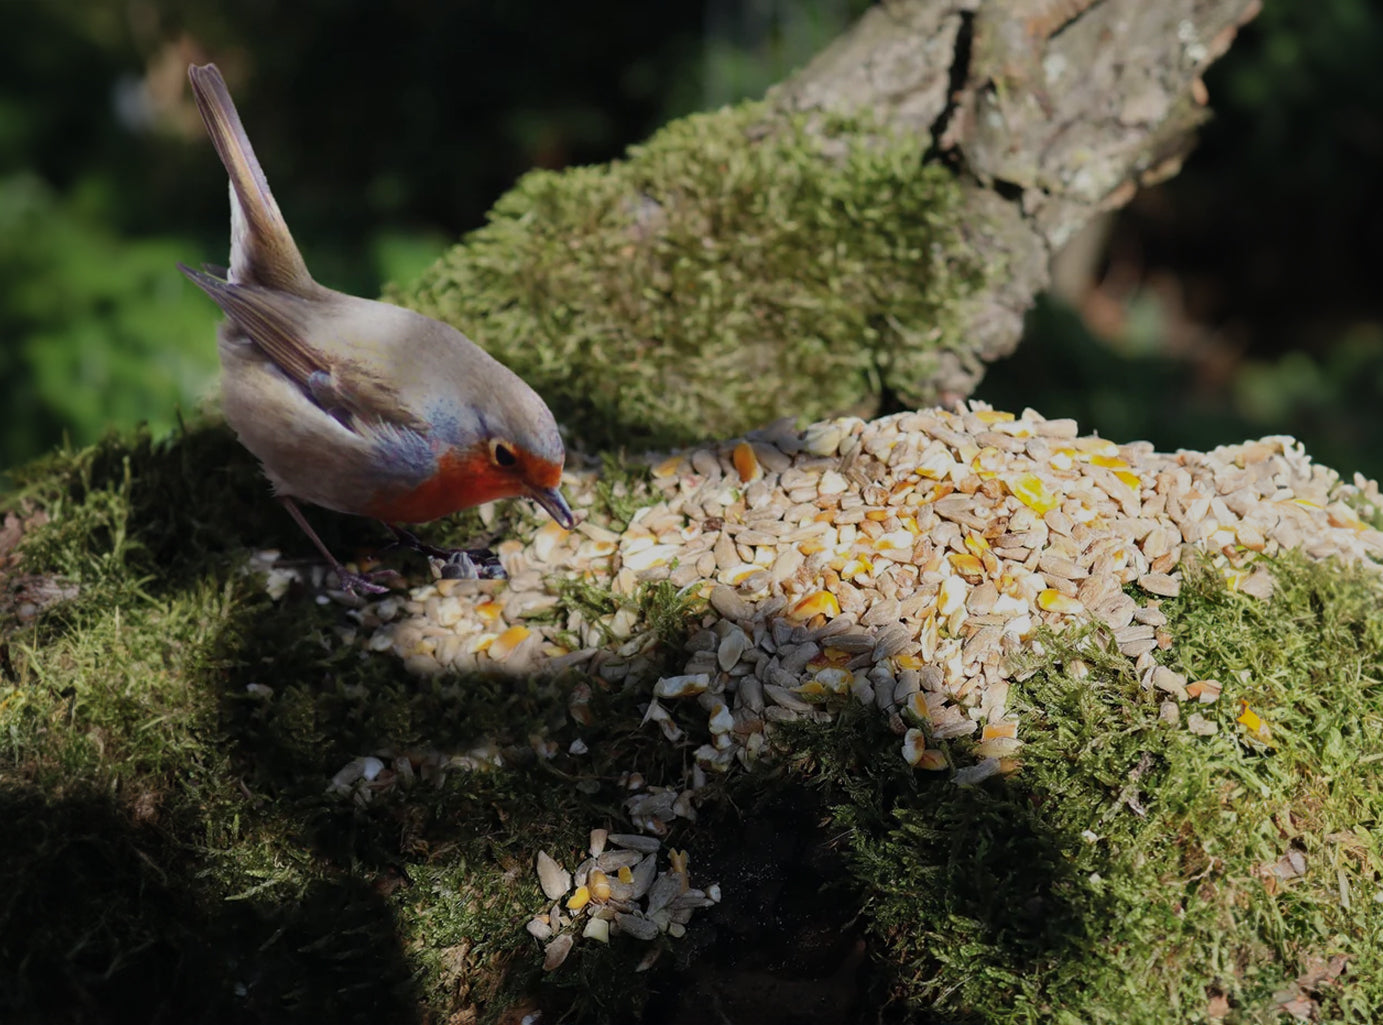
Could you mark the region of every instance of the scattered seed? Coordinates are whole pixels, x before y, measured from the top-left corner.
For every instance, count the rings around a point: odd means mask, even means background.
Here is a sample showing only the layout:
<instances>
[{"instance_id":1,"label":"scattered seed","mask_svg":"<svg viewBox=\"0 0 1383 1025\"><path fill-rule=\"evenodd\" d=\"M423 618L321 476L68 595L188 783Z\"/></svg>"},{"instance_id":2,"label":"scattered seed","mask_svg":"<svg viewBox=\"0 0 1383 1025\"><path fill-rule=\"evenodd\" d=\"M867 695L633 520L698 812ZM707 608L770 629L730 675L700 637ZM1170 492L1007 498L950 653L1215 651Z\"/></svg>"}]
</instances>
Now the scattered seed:
<instances>
[{"instance_id":1,"label":"scattered seed","mask_svg":"<svg viewBox=\"0 0 1383 1025\"><path fill-rule=\"evenodd\" d=\"M537 871L543 892L551 900L557 900L566 894L571 887L572 879L571 874L545 852L540 850L537 855Z\"/></svg>"}]
</instances>

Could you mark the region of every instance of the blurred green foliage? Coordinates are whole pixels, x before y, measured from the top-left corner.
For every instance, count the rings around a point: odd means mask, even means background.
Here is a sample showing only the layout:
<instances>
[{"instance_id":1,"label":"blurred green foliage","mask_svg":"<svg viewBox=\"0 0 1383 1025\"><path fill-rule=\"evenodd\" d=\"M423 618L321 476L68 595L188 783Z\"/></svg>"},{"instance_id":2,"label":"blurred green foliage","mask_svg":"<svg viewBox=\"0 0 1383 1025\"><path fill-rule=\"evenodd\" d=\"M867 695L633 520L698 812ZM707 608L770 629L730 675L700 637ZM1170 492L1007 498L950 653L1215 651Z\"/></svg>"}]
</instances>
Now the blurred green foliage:
<instances>
[{"instance_id":1,"label":"blurred green foliage","mask_svg":"<svg viewBox=\"0 0 1383 1025\"><path fill-rule=\"evenodd\" d=\"M81 197L64 202L39 177L21 172L0 180L0 282L4 282L5 300L0 306L0 336L9 341L0 351L0 407L8 411L0 441L0 458L6 466L43 449L63 430L83 440L97 436L113 423L130 425L145 419L159 433L173 425L178 403L189 405L212 386L217 361L212 340L219 315L168 271L188 250L175 238L120 239L105 222L84 214Z\"/></svg>"}]
</instances>

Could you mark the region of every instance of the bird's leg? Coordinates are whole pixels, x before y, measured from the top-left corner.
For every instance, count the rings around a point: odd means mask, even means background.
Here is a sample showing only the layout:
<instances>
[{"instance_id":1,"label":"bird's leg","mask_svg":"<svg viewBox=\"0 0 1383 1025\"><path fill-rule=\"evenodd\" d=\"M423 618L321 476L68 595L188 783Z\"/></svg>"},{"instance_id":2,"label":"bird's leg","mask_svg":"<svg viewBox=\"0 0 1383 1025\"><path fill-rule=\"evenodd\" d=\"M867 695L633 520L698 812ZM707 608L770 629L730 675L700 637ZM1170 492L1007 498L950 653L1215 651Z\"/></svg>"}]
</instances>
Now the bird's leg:
<instances>
[{"instance_id":1,"label":"bird's leg","mask_svg":"<svg viewBox=\"0 0 1383 1025\"><path fill-rule=\"evenodd\" d=\"M410 531L396 524L384 523L386 527L394 534L397 544L443 562L442 573L443 578L464 579L503 579L506 575L495 553L487 548L467 549L445 549L425 543Z\"/></svg>"},{"instance_id":2,"label":"bird's leg","mask_svg":"<svg viewBox=\"0 0 1383 1025\"><path fill-rule=\"evenodd\" d=\"M291 498L281 496L280 501L293 519L314 544L337 576L342 589L352 594L362 593L367 595L387 593L388 588L375 583L367 576L349 572L332 554L310 525L301 511Z\"/></svg>"}]
</instances>

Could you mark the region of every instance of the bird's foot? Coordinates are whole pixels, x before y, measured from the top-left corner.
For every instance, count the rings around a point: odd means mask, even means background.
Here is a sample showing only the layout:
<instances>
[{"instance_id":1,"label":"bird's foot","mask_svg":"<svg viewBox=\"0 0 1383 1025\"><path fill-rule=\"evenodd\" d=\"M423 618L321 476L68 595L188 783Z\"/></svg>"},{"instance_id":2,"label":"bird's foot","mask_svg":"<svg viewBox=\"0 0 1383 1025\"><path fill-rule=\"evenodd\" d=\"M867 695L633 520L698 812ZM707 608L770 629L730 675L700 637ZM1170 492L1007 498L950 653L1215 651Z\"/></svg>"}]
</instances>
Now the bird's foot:
<instances>
[{"instance_id":1,"label":"bird's foot","mask_svg":"<svg viewBox=\"0 0 1383 1025\"><path fill-rule=\"evenodd\" d=\"M440 572L443 579L505 579L507 575L501 565L498 556L488 548L462 549L446 549L425 543L413 533L395 524L386 524L396 539L391 547L405 547L424 555L435 562L441 562Z\"/></svg>"},{"instance_id":2,"label":"bird's foot","mask_svg":"<svg viewBox=\"0 0 1383 1025\"><path fill-rule=\"evenodd\" d=\"M442 551L440 556L431 556L442 562L441 575L443 579L505 579L507 575L495 553L487 548L461 550Z\"/></svg>"},{"instance_id":3,"label":"bird's foot","mask_svg":"<svg viewBox=\"0 0 1383 1025\"><path fill-rule=\"evenodd\" d=\"M396 580L401 578L400 574L391 569L380 570L365 574L350 572L339 566L333 570L338 579L340 589L353 596L372 596L388 593L389 587L375 581L380 580Z\"/></svg>"}]
</instances>

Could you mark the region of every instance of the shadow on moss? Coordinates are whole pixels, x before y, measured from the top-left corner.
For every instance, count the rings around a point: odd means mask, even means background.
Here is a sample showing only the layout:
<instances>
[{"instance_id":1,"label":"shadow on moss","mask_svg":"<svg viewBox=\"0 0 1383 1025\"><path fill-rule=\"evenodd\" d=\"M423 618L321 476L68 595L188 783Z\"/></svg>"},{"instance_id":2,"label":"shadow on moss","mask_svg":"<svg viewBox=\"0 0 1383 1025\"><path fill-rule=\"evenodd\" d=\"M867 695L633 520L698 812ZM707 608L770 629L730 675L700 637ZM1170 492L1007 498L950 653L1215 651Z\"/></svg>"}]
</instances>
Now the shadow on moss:
<instances>
[{"instance_id":1,"label":"shadow on moss","mask_svg":"<svg viewBox=\"0 0 1383 1025\"><path fill-rule=\"evenodd\" d=\"M62 796L9 784L0 790L0 855L7 880L0 948L7 983L0 997L0 1016L8 1020L85 1021L417 1021L416 989L398 943L392 910L372 888L348 876L313 881L292 902L268 896L226 903L191 835L157 823L140 824L117 800L83 785Z\"/></svg>"}]
</instances>

